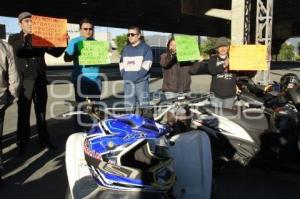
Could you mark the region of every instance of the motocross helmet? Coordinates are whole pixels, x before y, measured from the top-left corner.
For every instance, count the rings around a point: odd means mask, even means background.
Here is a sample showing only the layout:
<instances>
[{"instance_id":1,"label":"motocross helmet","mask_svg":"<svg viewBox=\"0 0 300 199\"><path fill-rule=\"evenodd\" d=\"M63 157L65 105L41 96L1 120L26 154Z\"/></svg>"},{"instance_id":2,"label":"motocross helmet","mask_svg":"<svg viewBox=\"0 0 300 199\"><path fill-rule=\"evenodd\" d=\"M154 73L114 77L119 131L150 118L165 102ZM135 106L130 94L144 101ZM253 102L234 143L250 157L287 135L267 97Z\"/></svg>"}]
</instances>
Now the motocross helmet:
<instances>
[{"instance_id":1,"label":"motocross helmet","mask_svg":"<svg viewBox=\"0 0 300 199\"><path fill-rule=\"evenodd\" d=\"M173 160L168 157L161 157L154 154L151 149L151 143L158 140L166 134L170 132L169 128L154 121L135 114L128 114L103 120L96 124L92 128L88 133L84 143L84 150L85 158L90 170L91 174L96 181L98 185L107 189L120 190L140 191L161 192L168 192L175 182L175 174L172 165Z\"/></svg>"},{"instance_id":2,"label":"motocross helmet","mask_svg":"<svg viewBox=\"0 0 300 199\"><path fill-rule=\"evenodd\" d=\"M281 90L284 91L287 89L293 88L295 86L299 84L299 80L296 74L290 73L286 73L288 74L283 75L280 79Z\"/></svg>"}]
</instances>

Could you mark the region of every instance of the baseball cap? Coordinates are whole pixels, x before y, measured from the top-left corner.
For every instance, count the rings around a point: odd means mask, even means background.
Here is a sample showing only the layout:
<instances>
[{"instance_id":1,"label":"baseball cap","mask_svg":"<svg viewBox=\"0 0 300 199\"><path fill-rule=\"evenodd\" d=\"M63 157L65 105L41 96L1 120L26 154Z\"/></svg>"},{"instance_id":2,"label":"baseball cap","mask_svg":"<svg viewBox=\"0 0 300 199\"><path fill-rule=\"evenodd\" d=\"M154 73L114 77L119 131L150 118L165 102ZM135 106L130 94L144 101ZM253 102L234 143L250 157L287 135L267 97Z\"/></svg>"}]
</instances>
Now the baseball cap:
<instances>
[{"instance_id":1,"label":"baseball cap","mask_svg":"<svg viewBox=\"0 0 300 199\"><path fill-rule=\"evenodd\" d=\"M229 46L230 44L229 40L225 37L222 37L218 38L215 45L215 49L216 49L222 46Z\"/></svg>"},{"instance_id":2,"label":"baseball cap","mask_svg":"<svg viewBox=\"0 0 300 199\"><path fill-rule=\"evenodd\" d=\"M30 17L33 15L29 12L23 12L19 14L18 17L19 22L21 22L22 19L29 17Z\"/></svg>"}]
</instances>

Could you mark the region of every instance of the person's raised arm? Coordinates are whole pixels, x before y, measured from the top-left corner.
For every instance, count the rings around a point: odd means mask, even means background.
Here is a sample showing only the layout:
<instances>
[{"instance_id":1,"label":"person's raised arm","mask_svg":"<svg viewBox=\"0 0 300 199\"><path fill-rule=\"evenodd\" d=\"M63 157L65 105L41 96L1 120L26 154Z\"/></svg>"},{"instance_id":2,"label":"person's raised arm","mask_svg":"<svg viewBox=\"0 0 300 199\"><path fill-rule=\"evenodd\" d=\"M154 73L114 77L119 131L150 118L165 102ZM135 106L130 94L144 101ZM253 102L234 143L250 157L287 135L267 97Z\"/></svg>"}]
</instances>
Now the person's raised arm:
<instances>
[{"instance_id":1,"label":"person's raised arm","mask_svg":"<svg viewBox=\"0 0 300 199\"><path fill-rule=\"evenodd\" d=\"M200 59L197 61L193 63L192 64L189 70L189 73L192 75L194 75L198 73L198 71L200 71L205 64L204 61L204 57L200 55Z\"/></svg>"},{"instance_id":2,"label":"person's raised arm","mask_svg":"<svg viewBox=\"0 0 300 199\"><path fill-rule=\"evenodd\" d=\"M62 55L66 48L64 47L58 47L56 48L48 48L46 51L47 53L55 57L58 57ZM69 36L66 32L65 38L68 44L69 38Z\"/></svg>"},{"instance_id":3,"label":"person's raised arm","mask_svg":"<svg viewBox=\"0 0 300 199\"><path fill-rule=\"evenodd\" d=\"M170 53L165 53L161 55L160 58L160 64L163 68L168 69L172 67L173 65L177 63L177 59L176 54L173 54L173 55Z\"/></svg>"},{"instance_id":4,"label":"person's raised arm","mask_svg":"<svg viewBox=\"0 0 300 199\"><path fill-rule=\"evenodd\" d=\"M73 61L77 59L79 54L78 46L78 42L76 42L73 40L71 40L68 44L67 48L65 49L64 60L65 62L69 62Z\"/></svg>"},{"instance_id":5,"label":"person's raised arm","mask_svg":"<svg viewBox=\"0 0 300 199\"><path fill-rule=\"evenodd\" d=\"M227 66L225 67L224 63L222 62L218 62L218 60L216 56L212 56L214 57L211 57L208 63L208 69L210 74L212 75L216 75L224 72L224 70Z\"/></svg>"}]
</instances>

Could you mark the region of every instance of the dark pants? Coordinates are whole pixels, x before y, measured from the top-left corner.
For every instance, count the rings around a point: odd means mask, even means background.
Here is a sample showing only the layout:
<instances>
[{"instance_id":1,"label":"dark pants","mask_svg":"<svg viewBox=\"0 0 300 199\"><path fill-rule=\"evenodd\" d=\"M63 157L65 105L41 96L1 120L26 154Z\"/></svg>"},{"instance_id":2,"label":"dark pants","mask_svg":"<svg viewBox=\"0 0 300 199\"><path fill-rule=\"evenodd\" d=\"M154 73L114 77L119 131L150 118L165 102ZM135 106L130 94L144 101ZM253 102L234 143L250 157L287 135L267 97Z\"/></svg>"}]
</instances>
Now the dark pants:
<instances>
[{"instance_id":1,"label":"dark pants","mask_svg":"<svg viewBox=\"0 0 300 199\"><path fill-rule=\"evenodd\" d=\"M27 80L23 80L18 102L18 116L17 133L17 137L20 147L25 147L29 141L30 137L30 113L32 101L33 100L36 117L37 126L37 130L39 137L40 143L45 142L44 143L49 141L49 136L46 121L46 112L47 96L48 98L47 91L47 85L45 81L31 80Z\"/></svg>"},{"instance_id":2,"label":"dark pants","mask_svg":"<svg viewBox=\"0 0 300 199\"><path fill-rule=\"evenodd\" d=\"M101 91L101 81L94 81L84 80L86 81L75 82L74 84L75 98L76 102L80 103L84 103L88 97L91 101L98 102L100 101ZM91 126L93 122L89 116L83 115L76 115L76 117L74 117L75 123L74 122L76 132L80 132L88 130ZM77 107L76 110L80 110Z\"/></svg>"},{"instance_id":3,"label":"dark pants","mask_svg":"<svg viewBox=\"0 0 300 199\"><path fill-rule=\"evenodd\" d=\"M101 89L101 81L92 81L84 80L86 81L82 81L74 83L75 98L76 102L83 102L88 98L93 101L100 101Z\"/></svg>"},{"instance_id":4,"label":"dark pants","mask_svg":"<svg viewBox=\"0 0 300 199\"><path fill-rule=\"evenodd\" d=\"M2 154L2 140L3 130L4 118L6 107L2 108L0 110L0 179L1 177L1 170L3 169Z\"/></svg>"}]
</instances>

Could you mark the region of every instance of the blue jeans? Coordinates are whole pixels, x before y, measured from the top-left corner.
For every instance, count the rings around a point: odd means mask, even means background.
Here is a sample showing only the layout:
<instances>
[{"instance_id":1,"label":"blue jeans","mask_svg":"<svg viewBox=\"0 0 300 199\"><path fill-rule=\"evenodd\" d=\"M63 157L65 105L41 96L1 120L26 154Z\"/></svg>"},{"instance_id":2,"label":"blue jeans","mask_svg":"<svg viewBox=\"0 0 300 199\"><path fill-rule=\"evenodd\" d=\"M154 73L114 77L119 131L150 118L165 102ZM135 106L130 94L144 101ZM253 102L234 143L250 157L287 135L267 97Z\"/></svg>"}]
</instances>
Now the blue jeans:
<instances>
[{"instance_id":1,"label":"blue jeans","mask_svg":"<svg viewBox=\"0 0 300 199\"><path fill-rule=\"evenodd\" d=\"M127 80L127 81L124 82L124 106L126 107L130 107L132 108L136 106L137 103L137 101L140 107L147 106L149 105L149 82L150 81L146 80L136 83L132 82Z\"/></svg>"},{"instance_id":2,"label":"blue jeans","mask_svg":"<svg viewBox=\"0 0 300 199\"><path fill-rule=\"evenodd\" d=\"M213 97L212 99L211 97L211 102L212 106L217 107L223 108L232 109L234 103L235 97L230 98L226 98L222 99L224 98Z\"/></svg>"}]
</instances>

